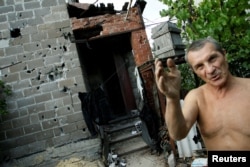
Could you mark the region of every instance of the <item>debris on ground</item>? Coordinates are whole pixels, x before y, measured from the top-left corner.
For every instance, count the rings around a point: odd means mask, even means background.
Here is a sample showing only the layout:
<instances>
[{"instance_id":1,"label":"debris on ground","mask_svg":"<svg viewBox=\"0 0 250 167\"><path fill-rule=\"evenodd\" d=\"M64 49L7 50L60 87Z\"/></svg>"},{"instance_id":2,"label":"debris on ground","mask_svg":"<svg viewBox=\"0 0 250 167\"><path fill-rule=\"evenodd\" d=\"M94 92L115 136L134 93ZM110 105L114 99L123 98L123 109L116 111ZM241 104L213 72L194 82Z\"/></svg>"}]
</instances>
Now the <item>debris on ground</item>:
<instances>
[{"instance_id":1,"label":"debris on ground","mask_svg":"<svg viewBox=\"0 0 250 167\"><path fill-rule=\"evenodd\" d=\"M67 160L63 160L59 162L56 166L57 167L104 167L103 163L99 160L90 161L81 159L79 158L71 158Z\"/></svg>"}]
</instances>

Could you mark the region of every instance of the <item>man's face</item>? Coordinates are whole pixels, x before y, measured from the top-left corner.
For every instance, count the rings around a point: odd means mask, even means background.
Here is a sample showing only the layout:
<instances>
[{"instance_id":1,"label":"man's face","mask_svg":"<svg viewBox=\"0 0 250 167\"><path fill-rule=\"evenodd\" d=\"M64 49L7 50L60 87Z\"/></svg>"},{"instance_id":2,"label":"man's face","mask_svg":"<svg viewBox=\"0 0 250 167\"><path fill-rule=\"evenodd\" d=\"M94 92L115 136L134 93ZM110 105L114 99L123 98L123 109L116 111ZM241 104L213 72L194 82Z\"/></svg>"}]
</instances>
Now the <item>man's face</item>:
<instances>
[{"instance_id":1,"label":"man's face","mask_svg":"<svg viewBox=\"0 0 250 167\"><path fill-rule=\"evenodd\" d=\"M195 73L205 82L214 86L223 86L225 83L229 72L228 69L228 64L225 57L225 53L223 54L220 52L215 50L215 49L214 45L210 43L206 43L203 48L200 49L195 51L190 51L188 54L188 61Z\"/></svg>"}]
</instances>

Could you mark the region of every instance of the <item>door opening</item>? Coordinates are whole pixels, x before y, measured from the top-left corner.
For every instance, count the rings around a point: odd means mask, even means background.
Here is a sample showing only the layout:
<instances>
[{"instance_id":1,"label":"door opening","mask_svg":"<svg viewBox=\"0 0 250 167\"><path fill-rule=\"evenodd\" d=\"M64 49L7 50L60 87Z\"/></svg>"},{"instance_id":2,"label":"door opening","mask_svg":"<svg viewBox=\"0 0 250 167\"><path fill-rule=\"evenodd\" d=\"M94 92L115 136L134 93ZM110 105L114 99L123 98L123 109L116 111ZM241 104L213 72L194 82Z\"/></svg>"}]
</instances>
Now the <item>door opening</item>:
<instances>
[{"instance_id":1,"label":"door opening","mask_svg":"<svg viewBox=\"0 0 250 167\"><path fill-rule=\"evenodd\" d=\"M131 109L131 104L128 104L127 99L133 99L123 92L132 92L132 90L128 90L128 86L124 87L124 85L128 85L132 82L128 79L121 81L120 73L127 73L126 64L122 55L126 54L127 52L131 52L131 45L129 39L129 35L127 34L125 35L120 35L98 39L86 42L87 43L78 43L77 46L81 63L87 77L86 77L88 81L90 90L93 91L98 88L101 87L104 91L110 105L112 113L114 117L125 115ZM119 66L117 66L117 55L119 62ZM135 108L135 102L133 102L133 108Z\"/></svg>"}]
</instances>

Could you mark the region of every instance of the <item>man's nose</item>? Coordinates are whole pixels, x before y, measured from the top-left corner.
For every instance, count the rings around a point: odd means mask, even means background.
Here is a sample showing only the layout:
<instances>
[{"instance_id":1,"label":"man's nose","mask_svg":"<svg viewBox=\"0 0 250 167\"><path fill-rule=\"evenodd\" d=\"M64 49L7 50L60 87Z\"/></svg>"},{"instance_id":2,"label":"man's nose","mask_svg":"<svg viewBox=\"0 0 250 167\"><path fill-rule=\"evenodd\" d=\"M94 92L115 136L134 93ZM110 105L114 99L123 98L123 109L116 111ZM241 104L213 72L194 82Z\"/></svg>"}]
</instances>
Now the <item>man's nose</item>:
<instances>
[{"instance_id":1,"label":"man's nose","mask_svg":"<svg viewBox=\"0 0 250 167\"><path fill-rule=\"evenodd\" d=\"M215 67L211 64L207 63L209 64L206 64L206 72L210 74L213 74L215 70Z\"/></svg>"}]
</instances>

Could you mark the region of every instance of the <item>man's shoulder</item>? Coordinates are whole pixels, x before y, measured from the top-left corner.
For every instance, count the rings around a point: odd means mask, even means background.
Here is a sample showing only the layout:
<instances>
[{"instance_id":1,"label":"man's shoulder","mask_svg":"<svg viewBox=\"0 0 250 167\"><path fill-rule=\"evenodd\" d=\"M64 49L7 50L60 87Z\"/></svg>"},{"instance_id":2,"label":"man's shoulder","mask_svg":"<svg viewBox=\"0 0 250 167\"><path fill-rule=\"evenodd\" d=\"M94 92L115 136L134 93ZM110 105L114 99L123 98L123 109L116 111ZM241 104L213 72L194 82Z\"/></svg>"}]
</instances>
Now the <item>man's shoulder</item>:
<instances>
[{"instance_id":1,"label":"man's shoulder","mask_svg":"<svg viewBox=\"0 0 250 167\"><path fill-rule=\"evenodd\" d=\"M242 84L250 88L250 78L243 78L235 77L239 84Z\"/></svg>"},{"instance_id":2,"label":"man's shoulder","mask_svg":"<svg viewBox=\"0 0 250 167\"><path fill-rule=\"evenodd\" d=\"M203 93L205 89L205 84L201 86L193 89L189 92L196 95L204 94Z\"/></svg>"},{"instance_id":3,"label":"man's shoulder","mask_svg":"<svg viewBox=\"0 0 250 167\"><path fill-rule=\"evenodd\" d=\"M200 86L200 87L195 88L189 91L188 94L189 98L192 97L194 99L201 98L203 96L204 92L204 86Z\"/></svg>"}]
</instances>

